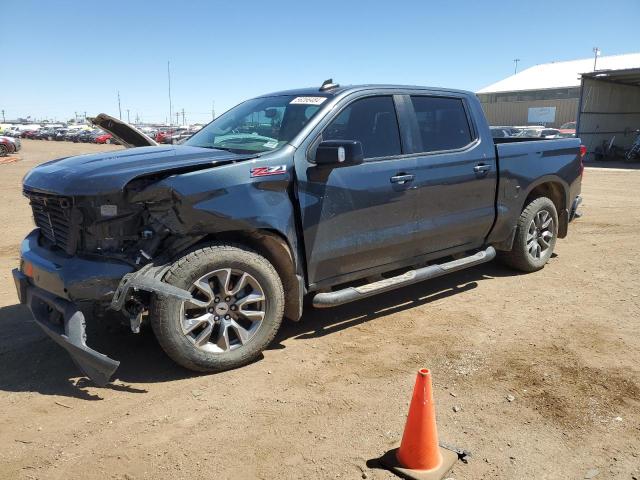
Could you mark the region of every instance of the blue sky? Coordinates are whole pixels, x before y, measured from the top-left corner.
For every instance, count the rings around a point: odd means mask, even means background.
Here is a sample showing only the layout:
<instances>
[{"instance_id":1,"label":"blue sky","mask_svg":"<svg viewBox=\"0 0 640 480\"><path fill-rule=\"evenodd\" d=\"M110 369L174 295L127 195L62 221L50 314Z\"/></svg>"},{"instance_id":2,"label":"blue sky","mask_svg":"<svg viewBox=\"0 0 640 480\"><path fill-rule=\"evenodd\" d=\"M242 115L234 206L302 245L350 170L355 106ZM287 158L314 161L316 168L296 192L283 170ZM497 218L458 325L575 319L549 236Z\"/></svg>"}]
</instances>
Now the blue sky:
<instances>
[{"instance_id":1,"label":"blue sky","mask_svg":"<svg viewBox=\"0 0 640 480\"><path fill-rule=\"evenodd\" d=\"M155 0L151 2L111 0L107 2L22 0L9 3L4 0L0 47L4 59L0 71L0 107L8 118L27 115L68 120L77 112L118 114L117 95L120 91L124 119L129 108L132 121L137 113L143 121L165 121L168 115L167 60L171 60L173 111L185 109L187 122L210 121L213 100L218 114L244 99L267 92L296 87L318 85L329 76L341 84L374 83L395 83L450 87L475 90L513 73L513 58L521 58L519 70L539 63L590 57L595 45L606 55L640 51L640 1L448 1L383 2L371 1L238 1L234 2Z\"/></svg>"}]
</instances>

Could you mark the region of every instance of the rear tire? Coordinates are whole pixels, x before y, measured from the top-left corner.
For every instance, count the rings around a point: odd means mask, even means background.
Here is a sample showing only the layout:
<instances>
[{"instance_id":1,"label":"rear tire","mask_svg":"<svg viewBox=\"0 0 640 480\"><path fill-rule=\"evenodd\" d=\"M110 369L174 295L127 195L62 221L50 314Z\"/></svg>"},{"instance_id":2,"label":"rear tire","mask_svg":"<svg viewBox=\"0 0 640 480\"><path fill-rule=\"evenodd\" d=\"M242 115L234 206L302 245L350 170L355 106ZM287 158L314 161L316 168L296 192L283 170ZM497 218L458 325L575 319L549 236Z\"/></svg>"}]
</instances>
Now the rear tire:
<instances>
[{"instance_id":1,"label":"rear tire","mask_svg":"<svg viewBox=\"0 0 640 480\"><path fill-rule=\"evenodd\" d=\"M164 281L170 284L190 291L197 302L184 302L173 297L156 295L152 300L150 312L151 324L157 340L167 355L177 363L188 369L203 372L216 372L237 368L256 360L274 338L282 322L285 301L282 283L274 267L262 256L239 245L223 244L213 244L191 252L177 260L170 268L165 276Z\"/></svg>"},{"instance_id":2,"label":"rear tire","mask_svg":"<svg viewBox=\"0 0 640 480\"><path fill-rule=\"evenodd\" d=\"M8 152L8 148L5 145L1 144L0 145L0 157L2 157L6 156Z\"/></svg>"},{"instance_id":3,"label":"rear tire","mask_svg":"<svg viewBox=\"0 0 640 480\"><path fill-rule=\"evenodd\" d=\"M498 258L505 264L515 269L525 272L533 272L542 269L551 257L556 243L558 228L558 215L554 204L548 197L539 197L530 202L523 210L518 220L515 237L511 251L498 252Z\"/></svg>"}]
</instances>

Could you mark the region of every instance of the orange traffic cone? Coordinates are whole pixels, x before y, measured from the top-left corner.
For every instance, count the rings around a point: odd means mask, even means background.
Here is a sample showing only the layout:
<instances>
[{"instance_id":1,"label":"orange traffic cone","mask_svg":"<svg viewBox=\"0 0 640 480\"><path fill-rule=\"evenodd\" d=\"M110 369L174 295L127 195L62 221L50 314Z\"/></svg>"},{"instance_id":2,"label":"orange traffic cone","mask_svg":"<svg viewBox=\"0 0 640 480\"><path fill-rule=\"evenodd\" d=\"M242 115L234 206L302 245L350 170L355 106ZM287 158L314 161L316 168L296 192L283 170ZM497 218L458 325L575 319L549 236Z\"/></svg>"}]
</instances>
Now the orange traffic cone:
<instances>
[{"instance_id":1,"label":"orange traffic cone","mask_svg":"<svg viewBox=\"0 0 640 480\"><path fill-rule=\"evenodd\" d=\"M418 371L412 399L400 448L387 453L380 461L402 477L419 480L440 480L448 473L455 463L458 457L456 452L439 447L435 413L432 391L431 372L425 368Z\"/></svg>"}]
</instances>

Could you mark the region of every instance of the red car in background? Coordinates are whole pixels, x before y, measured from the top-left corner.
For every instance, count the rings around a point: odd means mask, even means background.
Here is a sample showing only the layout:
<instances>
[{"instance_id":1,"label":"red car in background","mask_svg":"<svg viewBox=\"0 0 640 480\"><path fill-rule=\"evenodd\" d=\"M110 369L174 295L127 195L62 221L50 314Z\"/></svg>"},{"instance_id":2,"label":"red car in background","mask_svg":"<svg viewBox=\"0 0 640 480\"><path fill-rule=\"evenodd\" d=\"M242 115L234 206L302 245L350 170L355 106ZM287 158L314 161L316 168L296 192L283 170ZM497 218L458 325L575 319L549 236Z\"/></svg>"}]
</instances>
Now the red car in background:
<instances>
[{"instance_id":1,"label":"red car in background","mask_svg":"<svg viewBox=\"0 0 640 480\"><path fill-rule=\"evenodd\" d=\"M104 134L99 136L95 138L95 143L102 144L109 144L114 143L113 141L113 137L110 133L106 133Z\"/></svg>"},{"instance_id":2,"label":"red car in background","mask_svg":"<svg viewBox=\"0 0 640 480\"><path fill-rule=\"evenodd\" d=\"M172 136L173 132L169 130L166 130L162 131L158 131L155 136L154 140L160 144L165 143L166 143L167 138Z\"/></svg>"},{"instance_id":3,"label":"red car in background","mask_svg":"<svg viewBox=\"0 0 640 480\"><path fill-rule=\"evenodd\" d=\"M37 132L37 130L26 130L21 133L21 137L27 139L34 139L34 137Z\"/></svg>"},{"instance_id":4,"label":"red car in background","mask_svg":"<svg viewBox=\"0 0 640 480\"><path fill-rule=\"evenodd\" d=\"M14 153L18 149L15 142L11 139L7 137L0 137L0 157L6 156L8 154Z\"/></svg>"},{"instance_id":5,"label":"red car in background","mask_svg":"<svg viewBox=\"0 0 640 480\"><path fill-rule=\"evenodd\" d=\"M559 132L560 132L559 136L564 137L575 137L576 133L576 122L574 121L572 122L568 122L564 124L559 128Z\"/></svg>"}]
</instances>

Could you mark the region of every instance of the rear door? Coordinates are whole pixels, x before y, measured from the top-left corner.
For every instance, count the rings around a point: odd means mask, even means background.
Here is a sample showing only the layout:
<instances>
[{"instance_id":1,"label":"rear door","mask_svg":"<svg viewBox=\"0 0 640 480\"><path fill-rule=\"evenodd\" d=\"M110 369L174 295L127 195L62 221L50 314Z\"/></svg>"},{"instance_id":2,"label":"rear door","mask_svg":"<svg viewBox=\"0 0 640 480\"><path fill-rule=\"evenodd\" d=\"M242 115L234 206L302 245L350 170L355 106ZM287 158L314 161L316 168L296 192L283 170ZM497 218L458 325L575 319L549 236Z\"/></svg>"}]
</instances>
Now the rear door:
<instances>
[{"instance_id":1,"label":"rear door","mask_svg":"<svg viewBox=\"0 0 640 480\"><path fill-rule=\"evenodd\" d=\"M404 97L409 108L413 112L414 130L412 150L416 153L415 181L417 209L416 245L417 255L461 251L480 246L489 232L495 217L495 199L497 180L495 150L492 140L482 142L470 111L472 107L463 95L447 94L416 94Z\"/></svg>"},{"instance_id":2,"label":"rear door","mask_svg":"<svg viewBox=\"0 0 640 480\"><path fill-rule=\"evenodd\" d=\"M411 257L415 229L411 174L416 161L403 150L394 97L390 94L364 96L338 105L336 111L325 125L314 143L324 140L357 140L362 142L365 159L361 165L338 166L334 168L319 167L303 159L297 160L296 169L309 282L316 285L331 284L363 276L372 269Z\"/></svg>"}]
</instances>

